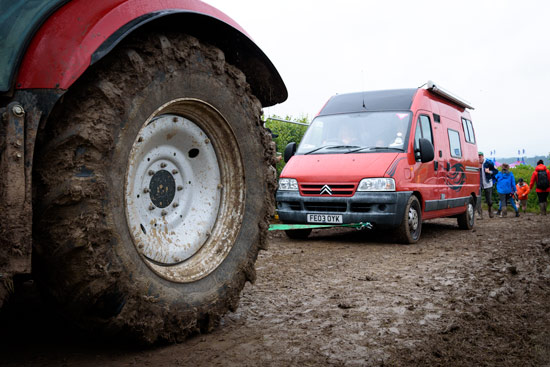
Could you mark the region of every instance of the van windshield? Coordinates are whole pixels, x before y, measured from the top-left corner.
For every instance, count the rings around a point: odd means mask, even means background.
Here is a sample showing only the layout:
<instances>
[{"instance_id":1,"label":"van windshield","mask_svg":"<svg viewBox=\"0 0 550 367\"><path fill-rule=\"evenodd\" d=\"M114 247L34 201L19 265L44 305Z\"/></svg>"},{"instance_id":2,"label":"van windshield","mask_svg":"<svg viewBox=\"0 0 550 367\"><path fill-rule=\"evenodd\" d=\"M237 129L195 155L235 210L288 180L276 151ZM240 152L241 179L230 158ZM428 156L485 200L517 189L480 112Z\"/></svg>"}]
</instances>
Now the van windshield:
<instances>
[{"instance_id":1,"label":"van windshield","mask_svg":"<svg viewBox=\"0 0 550 367\"><path fill-rule=\"evenodd\" d=\"M367 112L320 116L312 121L297 150L297 154L327 154L366 153L374 151L404 151L411 118L411 111L386 111L382 112Z\"/></svg>"}]
</instances>

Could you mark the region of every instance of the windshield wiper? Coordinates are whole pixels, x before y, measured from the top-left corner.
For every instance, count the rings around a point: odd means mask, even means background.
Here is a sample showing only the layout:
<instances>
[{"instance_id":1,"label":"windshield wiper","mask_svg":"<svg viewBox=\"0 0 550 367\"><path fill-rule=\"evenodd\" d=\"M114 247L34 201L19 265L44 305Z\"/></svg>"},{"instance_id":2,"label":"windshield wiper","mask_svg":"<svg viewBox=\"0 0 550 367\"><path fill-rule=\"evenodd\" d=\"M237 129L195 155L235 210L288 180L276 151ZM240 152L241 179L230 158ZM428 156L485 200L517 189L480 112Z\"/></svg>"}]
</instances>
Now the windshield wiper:
<instances>
[{"instance_id":1,"label":"windshield wiper","mask_svg":"<svg viewBox=\"0 0 550 367\"><path fill-rule=\"evenodd\" d=\"M404 149L395 147L385 147L375 146L373 147L360 147L357 149L352 150L345 153L345 154L357 152L363 150L393 150L404 151Z\"/></svg>"},{"instance_id":2,"label":"windshield wiper","mask_svg":"<svg viewBox=\"0 0 550 367\"><path fill-rule=\"evenodd\" d=\"M328 148L334 146L332 145L324 145L326 146L322 146L314 149L303 154L305 155L310 154L322 149Z\"/></svg>"},{"instance_id":3,"label":"windshield wiper","mask_svg":"<svg viewBox=\"0 0 550 367\"><path fill-rule=\"evenodd\" d=\"M351 148L358 148L358 146L356 145L326 145L319 147L305 153L303 154L305 155L313 153L322 149L332 149Z\"/></svg>"},{"instance_id":4,"label":"windshield wiper","mask_svg":"<svg viewBox=\"0 0 550 367\"><path fill-rule=\"evenodd\" d=\"M326 149L333 149L350 148L359 148L359 146L355 145L334 145L336 146L331 146Z\"/></svg>"}]
</instances>

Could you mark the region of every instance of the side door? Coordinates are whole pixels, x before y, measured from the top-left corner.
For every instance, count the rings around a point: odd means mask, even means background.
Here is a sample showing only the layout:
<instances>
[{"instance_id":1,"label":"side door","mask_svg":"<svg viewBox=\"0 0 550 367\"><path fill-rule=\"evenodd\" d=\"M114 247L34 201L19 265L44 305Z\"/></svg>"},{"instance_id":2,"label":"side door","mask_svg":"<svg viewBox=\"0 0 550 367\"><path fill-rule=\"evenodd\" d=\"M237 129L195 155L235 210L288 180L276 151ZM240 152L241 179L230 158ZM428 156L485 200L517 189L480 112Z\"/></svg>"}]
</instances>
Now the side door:
<instances>
[{"instance_id":1,"label":"side door","mask_svg":"<svg viewBox=\"0 0 550 367\"><path fill-rule=\"evenodd\" d=\"M421 110L417 112L415 123L414 142L415 158L416 160L414 182L417 188L421 193L424 200L424 211L427 213L438 209L437 202L440 196L446 194L440 190L445 185L441 185L442 179L440 172L442 166L437 162L439 148L437 139L434 139L434 133L431 115L431 112ZM421 138L429 140L434 147L435 157L433 162L420 163L419 159L416 152Z\"/></svg>"},{"instance_id":2,"label":"side door","mask_svg":"<svg viewBox=\"0 0 550 367\"><path fill-rule=\"evenodd\" d=\"M434 171L437 177L437 188L434 189L437 194L437 208L438 210L447 208L446 202L450 195L449 189L447 183L448 172L450 169L449 154L448 152L449 148L446 130L441 121L441 116L434 113L433 118L434 151L434 161L433 163Z\"/></svg>"},{"instance_id":3,"label":"side door","mask_svg":"<svg viewBox=\"0 0 550 367\"><path fill-rule=\"evenodd\" d=\"M461 134L462 127L456 124L456 126L449 124L446 129L449 147L448 168L446 175L446 183L449 190L448 199L456 199L465 196L463 188L466 182L466 174L464 162L464 158L465 154L464 149L464 140Z\"/></svg>"}]
</instances>

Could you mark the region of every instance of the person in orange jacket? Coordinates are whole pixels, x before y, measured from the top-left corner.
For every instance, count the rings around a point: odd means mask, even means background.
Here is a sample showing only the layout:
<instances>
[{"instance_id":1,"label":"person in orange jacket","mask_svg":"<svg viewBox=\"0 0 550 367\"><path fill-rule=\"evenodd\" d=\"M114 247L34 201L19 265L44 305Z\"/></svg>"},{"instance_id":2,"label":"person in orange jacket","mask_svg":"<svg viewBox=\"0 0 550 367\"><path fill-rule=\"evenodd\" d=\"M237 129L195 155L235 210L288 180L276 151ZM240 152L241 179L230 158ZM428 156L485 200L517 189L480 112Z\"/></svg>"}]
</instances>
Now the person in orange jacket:
<instances>
[{"instance_id":1,"label":"person in orange jacket","mask_svg":"<svg viewBox=\"0 0 550 367\"><path fill-rule=\"evenodd\" d=\"M532 189L535 184L537 185L536 190L539 202L540 209L542 215L546 215L547 209L547 202L548 196L550 192L550 172L546 166L544 165L543 160L539 160L530 181L530 189Z\"/></svg>"},{"instance_id":2,"label":"person in orange jacket","mask_svg":"<svg viewBox=\"0 0 550 367\"><path fill-rule=\"evenodd\" d=\"M529 185L528 185L524 182L523 178L519 178L518 183L516 186L518 199L520 204L519 206L526 214L526 209L527 205L528 195L530 191Z\"/></svg>"}]
</instances>

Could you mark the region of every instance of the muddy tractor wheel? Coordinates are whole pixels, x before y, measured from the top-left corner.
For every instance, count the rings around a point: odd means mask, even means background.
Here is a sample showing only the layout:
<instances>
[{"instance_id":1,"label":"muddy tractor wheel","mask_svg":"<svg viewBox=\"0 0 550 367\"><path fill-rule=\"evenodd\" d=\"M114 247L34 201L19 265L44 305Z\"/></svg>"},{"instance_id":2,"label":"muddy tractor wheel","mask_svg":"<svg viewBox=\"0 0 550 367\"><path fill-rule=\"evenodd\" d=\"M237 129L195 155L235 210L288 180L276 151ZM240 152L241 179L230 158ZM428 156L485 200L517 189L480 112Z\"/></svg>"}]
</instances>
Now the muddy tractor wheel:
<instances>
[{"instance_id":1,"label":"muddy tractor wheel","mask_svg":"<svg viewBox=\"0 0 550 367\"><path fill-rule=\"evenodd\" d=\"M236 309L240 293L246 281L255 279L254 263L259 249L264 248L275 182L269 146L270 138L260 122L261 104L251 93L243 73L225 62L223 53L217 48L202 44L194 38L177 34L149 34L134 37L88 72L64 98L49 121L37 156L34 269L41 286L62 311L83 327L118 335L122 333L148 343L159 340L176 341L191 333L210 330L227 311Z\"/></svg>"},{"instance_id":2,"label":"muddy tractor wheel","mask_svg":"<svg viewBox=\"0 0 550 367\"><path fill-rule=\"evenodd\" d=\"M422 224L422 216L421 207L419 202L417 198L413 194L409 199L406 206L403 220L397 232L397 239L402 243L407 244L411 244L416 243L419 239L421 234Z\"/></svg>"},{"instance_id":3,"label":"muddy tractor wheel","mask_svg":"<svg viewBox=\"0 0 550 367\"><path fill-rule=\"evenodd\" d=\"M466 207L466 211L458 216L457 219L459 228L462 229L466 230L470 230L474 227L475 221L475 201L471 196Z\"/></svg>"}]
</instances>

